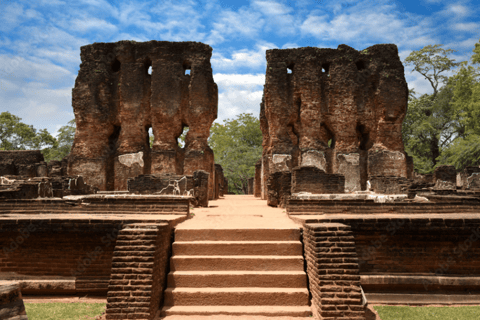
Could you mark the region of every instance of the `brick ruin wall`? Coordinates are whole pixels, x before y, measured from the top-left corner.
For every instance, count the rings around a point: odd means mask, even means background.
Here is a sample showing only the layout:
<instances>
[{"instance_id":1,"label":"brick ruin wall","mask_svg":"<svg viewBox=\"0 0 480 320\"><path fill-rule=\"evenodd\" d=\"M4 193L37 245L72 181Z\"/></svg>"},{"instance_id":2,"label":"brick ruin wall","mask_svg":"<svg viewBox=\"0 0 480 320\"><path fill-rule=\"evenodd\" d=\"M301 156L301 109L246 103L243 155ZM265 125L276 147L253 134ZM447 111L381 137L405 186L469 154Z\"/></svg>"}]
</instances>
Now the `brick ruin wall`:
<instances>
[{"instance_id":1,"label":"brick ruin wall","mask_svg":"<svg viewBox=\"0 0 480 320\"><path fill-rule=\"evenodd\" d=\"M365 217L364 219L342 218L328 218L322 219L321 224L338 223L350 226L355 244L355 251L358 256L358 263L362 286L366 293L396 292L437 293L462 293L479 294L478 286L480 274L480 219L473 217L463 219L451 218L394 217L388 218ZM324 241L323 235L317 235L317 241ZM313 241L306 237L305 242Z\"/></svg>"},{"instance_id":2,"label":"brick ruin wall","mask_svg":"<svg viewBox=\"0 0 480 320\"><path fill-rule=\"evenodd\" d=\"M262 175L261 188L263 200L267 198L268 190L266 181L270 175L277 171L291 171L294 167L314 165L328 174L341 174L345 176L345 191L365 190L368 176L382 176L411 177L412 166L405 153L401 132L402 122L406 114L408 90L404 75L404 69L398 55L397 46L390 44L373 46L361 51L357 51L345 45L341 45L336 49L302 48L296 49L268 50L266 80L261 108L260 119L263 136Z\"/></svg>"},{"instance_id":3,"label":"brick ruin wall","mask_svg":"<svg viewBox=\"0 0 480 320\"><path fill-rule=\"evenodd\" d=\"M212 47L201 43L153 41L138 43L131 41L121 41L116 43L97 43L81 47L81 58L82 62L73 92L73 106L76 122L76 133L68 165L68 174L73 175L83 175L88 183L102 190L127 190L127 179L143 174L171 173L181 175L192 175L195 170L203 170L209 172L209 200L214 198L215 169L212 151L207 142L211 125L217 116L218 90L213 78L210 62ZM179 147L178 140L185 127L189 127L184 148ZM153 147L150 148L148 131L152 127L154 138Z\"/></svg>"}]
</instances>

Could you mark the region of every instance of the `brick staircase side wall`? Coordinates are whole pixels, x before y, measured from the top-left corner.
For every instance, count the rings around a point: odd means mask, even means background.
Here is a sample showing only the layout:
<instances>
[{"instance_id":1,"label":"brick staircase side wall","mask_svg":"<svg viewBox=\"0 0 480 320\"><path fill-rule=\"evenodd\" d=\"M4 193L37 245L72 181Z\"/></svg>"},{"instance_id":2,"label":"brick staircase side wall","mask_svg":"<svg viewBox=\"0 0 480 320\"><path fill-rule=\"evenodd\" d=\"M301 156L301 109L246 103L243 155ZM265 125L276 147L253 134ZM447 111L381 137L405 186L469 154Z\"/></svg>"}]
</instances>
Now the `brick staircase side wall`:
<instances>
[{"instance_id":1,"label":"brick staircase side wall","mask_svg":"<svg viewBox=\"0 0 480 320\"><path fill-rule=\"evenodd\" d=\"M365 320L365 312L362 303L358 259L355 248L355 242L349 226L337 223L324 223L320 224L304 224L304 231L305 256L307 263L307 270L312 298L313 308L316 312L319 319L326 320L351 320Z\"/></svg>"},{"instance_id":2,"label":"brick staircase side wall","mask_svg":"<svg viewBox=\"0 0 480 320\"><path fill-rule=\"evenodd\" d=\"M154 319L163 299L163 293L166 287L166 278L168 271L168 263L170 258L171 244L171 234L172 230L168 224L164 224L135 226L139 228L146 228L149 230L144 235L151 235L153 229L156 233L154 243L154 251L146 253L142 253L140 262L138 256L134 257L130 253L120 250L121 246L117 246L114 252L114 258L116 258L112 264L111 277L107 299L106 319L140 319L149 320ZM140 231L132 237L132 241L151 240L151 238L144 238ZM120 232L120 237L124 230L134 228L132 225L127 225ZM116 263L119 258L123 261Z\"/></svg>"}]
</instances>

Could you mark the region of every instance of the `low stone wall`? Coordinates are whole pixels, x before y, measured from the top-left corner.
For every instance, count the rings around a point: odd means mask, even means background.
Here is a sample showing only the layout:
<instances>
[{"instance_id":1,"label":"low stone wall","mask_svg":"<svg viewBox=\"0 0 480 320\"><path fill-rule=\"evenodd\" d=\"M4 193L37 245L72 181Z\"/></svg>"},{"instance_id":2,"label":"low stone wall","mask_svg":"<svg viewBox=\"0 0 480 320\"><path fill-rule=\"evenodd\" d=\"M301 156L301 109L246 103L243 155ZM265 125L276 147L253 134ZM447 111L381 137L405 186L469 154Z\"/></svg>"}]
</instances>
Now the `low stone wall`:
<instances>
[{"instance_id":1,"label":"low stone wall","mask_svg":"<svg viewBox=\"0 0 480 320\"><path fill-rule=\"evenodd\" d=\"M417 214L421 215L428 214L476 214L480 213L480 204L479 200L470 198L451 202L445 201L418 203L420 202L409 202L379 203L372 200L326 200L304 199L290 199L286 207L288 214L292 216L297 215L341 214L357 214L368 215L389 213L402 214Z\"/></svg>"},{"instance_id":2,"label":"low stone wall","mask_svg":"<svg viewBox=\"0 0 480 320\"><path fill-rule=\"evenodd\" d=\"M450 214L443 217L436 215L431 217L393 216L378 216L358 218L349 217L343 218L325 216L306 224L306 228L310 223L333 224L341 223L351 227L351 234L354 238L362 287L367 295L372 293L447 294L480 295L478 287L480 280L480 219L474 216L456 215Z\"/></svg>"},{"instance_id":3,"label":"low stone wall","mask_svg":"<svg viewBox=\"0 0 480 320\"><path fill-rule=\"evenodd\" d=\"M349 226L338 223L322 223L320 224L304 224L304 233L305 254L313 307L319 319L365 319L365 313L362 301L358 261L354 238Z\"/></svg>"},{"instance_id":4,"label":"low stone wall","mask_svg":"<svg viewBox=\"0 0 480 320\"><path fill-rule=\"evenodd\" d=\"M111 195L92 195L78 198L79 199L44 199L22 200L0 200L0 210L3 213L20 214L77 214L81 213L94 215L97 214L149 214L188 215L190 210L189 203L190 197L159 196Z\"/></svg>"},{"instance_id":5,"label":"low stone wall","mask_svg":"<svg viewBox=\"0 0 480 320\"><path fill-rule=\"evenodd\" d=\"M374 176L370 177L370 181L372 190L376 193L385 194L407 194L410 183L408 179L404 177L386 176Z\"/></svg>"},{"instance_id":6,"label":"low stone wall","mask_svg":"<svg viewBox=\"0 0 480 320\"><path fill-rule=\"evenodd\" d=\"M127 225L120 231L114 252L106 313L106 319L153 319L156 315L163 297L163 292L166 286L167 267L169 262L171 243L171 229L168 224L134 224Z\"/></svg>"},{"instance_id":7,"label":"low stone wall","mask_svg":"<svg viewBox=\"0 0 480 320\"><path fill-rule=\"evenodd\" d=\"M137 176L137 177L128 179L128 192L138 194L152 194L163 195L186 196L191 197L192 205L199 206L208 207L208 189L209 173L205 171L199 170L194 172L193 176L186 175L164 174L150 174ZM220 188L218 184L216 190Z\"/></svg>"},{"instance_id":8,"label":"low stone wall","mask_svg":"<svg viewBox=\"0 0 480 320\"><path fill-rule=\"evenodd\" d=\"M25 307L23 301L20 287L18 283L6 282L2 283L0 280L0 319L5 320L29 320L26 314Z\"/></svg>"},{"instance_id":9,"label":"low stone wall","mask_svg":"<svg viewBox=\"0 0 480 320\"><path fill-rule=\"evenodd\" d=\"M292 193L308 192L314 194L330 194L345 193L345 178L343 175L335 174L327 174L325 171L313 166L304 166L300 167L297 167L292 170Z\"/></svg>"},{"instance_id":10,"label":"low stone wall","mask_svg":"<svg viewBox=\"0 0 480 320\"><path fill-rule=\"evenodd\" d=\"M101 220L52 220L48 219L20 220L14 219L12 220L2 220L0 224L0 272L2 280L17 280L22 283L22 289L24 293L33 294L74 293L103 295L107 294L108 282L110 277L111 261L118 231L122 228L123 221Z\"/></svg>"}]
</instances>

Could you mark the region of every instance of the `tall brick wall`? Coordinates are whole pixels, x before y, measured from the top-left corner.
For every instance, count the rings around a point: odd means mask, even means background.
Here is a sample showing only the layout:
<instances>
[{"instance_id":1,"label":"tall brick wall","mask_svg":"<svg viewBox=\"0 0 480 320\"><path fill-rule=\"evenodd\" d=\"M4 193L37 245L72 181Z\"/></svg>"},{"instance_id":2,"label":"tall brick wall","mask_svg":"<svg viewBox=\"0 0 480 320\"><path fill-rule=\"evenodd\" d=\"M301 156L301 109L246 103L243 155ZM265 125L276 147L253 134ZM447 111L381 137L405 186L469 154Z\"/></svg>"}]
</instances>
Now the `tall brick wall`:
<instances>
[{"instance_id":1,"label":"tall brick wall","mask_svg":"<svg viewBox=\"0 0 480 320\"><path fill-rule=\"evenodd\" d=\"M75 280L75 291L70 293L106 294L111 267L111 261L117 233L121 227L121 223L101 220L25 220L18 220L3 220L0 224L0 273L7 277L25 279L39 279L45 276L49 279L60 279ZM52 293L47 286L43 292Z\"/></svg>"},{"instance_id":2,"label":"tall brick wall","mask_svg":"<svg viewBox=\"0 0 480 320\"><path fill-rule=\"evenodd\" d=\"M323 223L319 224L304 224L304 233L305 254L307 262L307 272L310 284L310 291L312 295L312 303L319 319L327 320L334 319L365 319L365 314L362 302L358 261L353 234L349 226L338 223Z\"/></svg>"},{"instance_id":3,"label":"tall brick wall","mask_svg":"<svg viewBox=\"0 0 480 320\"><path fill-rule=\"evenodd\" d=\"M111 277L107 301L106 319L153 319L159 309L166 283L167 266L169 261L171 229L167 224L154 225L150 224L134 224L126 226L120 231L115 249L112 265Z\"/></svg>"}]
</instances>

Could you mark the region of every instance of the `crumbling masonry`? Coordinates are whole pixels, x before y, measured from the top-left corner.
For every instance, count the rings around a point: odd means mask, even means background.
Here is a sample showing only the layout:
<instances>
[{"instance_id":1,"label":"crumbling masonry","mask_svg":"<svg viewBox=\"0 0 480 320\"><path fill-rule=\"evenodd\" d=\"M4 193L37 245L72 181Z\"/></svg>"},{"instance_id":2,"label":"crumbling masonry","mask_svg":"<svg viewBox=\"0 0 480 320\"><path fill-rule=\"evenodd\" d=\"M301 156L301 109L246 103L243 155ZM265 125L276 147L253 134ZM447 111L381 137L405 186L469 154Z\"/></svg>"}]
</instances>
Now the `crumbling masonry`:
<instances>
[{"instance_id":1,"label":"crumbling masonry","mask_svg":"<svg viewBox=\"0 0 480 320\"><path fill-rule=\"evenodd\" d=\"M315 166L329 174L340 174L345 176L345 188L347 192L365 190L367 181L370 176L386 176L409 177L413 167L411 162L404 151L401 132L402 123L407 109L408 88L404 76L404 68L398 56L397 46L390 44L372 46L360 52L346 45L340 45L337 49L301 48L295 49L267 50L267 61L266 79L260 117L263 139L262 180L261 184L262 198L266 199L268 194L267 181L270 175L279 171L290 171L297 166Z\"/></svg>"},{"instance_id":2,"label":"crumbling masonry","mask_svg":"<svg viewBox=\"0 0 480 320\"><path fill-rule=\"evenodd\" d=\"M69 157L68 170L69 175L82 175L88 183L102 190L127 190L127 179L144 174L169 173L181 175L192 175L197 170L203 170L209 173L209 198L214 199L215 170L213 153L207 143L211 125L217 116L218 90L213 78L210 60L212 48L205 44L194 42L164 42L154 41L139 43L132 41L121 41L116 43L97 43L81 47L82 62L73 92L73 105L77 127L74 143ZM184 148L179 147L177 140L185 127L189 128ZM150 148L148 131L152 127L154 138L153 147Z\"/></svg>"}]
</instances>

